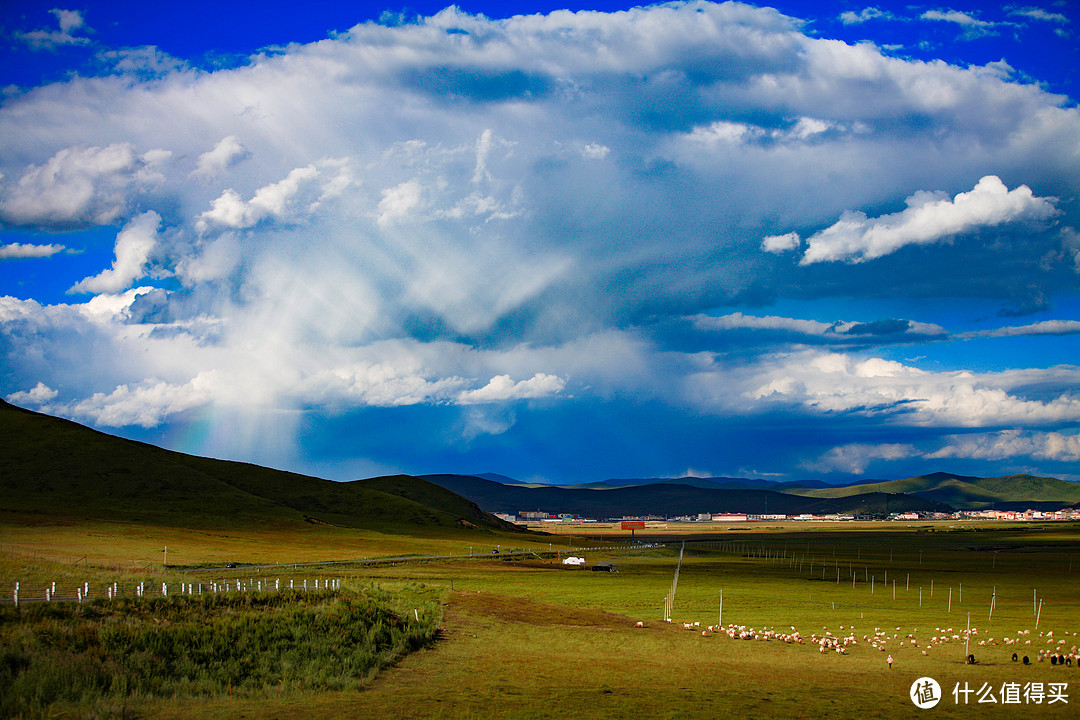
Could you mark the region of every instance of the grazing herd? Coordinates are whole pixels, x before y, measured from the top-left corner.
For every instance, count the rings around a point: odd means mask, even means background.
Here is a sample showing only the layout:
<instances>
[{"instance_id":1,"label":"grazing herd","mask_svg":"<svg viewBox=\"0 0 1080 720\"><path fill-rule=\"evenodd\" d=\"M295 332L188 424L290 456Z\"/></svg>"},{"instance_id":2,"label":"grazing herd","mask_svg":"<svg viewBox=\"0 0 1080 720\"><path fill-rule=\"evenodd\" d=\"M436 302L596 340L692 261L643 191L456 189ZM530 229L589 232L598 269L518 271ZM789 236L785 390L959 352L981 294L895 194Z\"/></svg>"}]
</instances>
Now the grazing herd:
<instances>
[{"instance_id":1,"label":"grazing herd","mask_svg":"<svg viewBox=\"0 0 1080 720\"><path fill-rule=\"evenodd\" d=\"M820 654L831 653L846 655L851 648L860 644L887 654L886 661L890 669L895 661L892 653L905 649L918 650L922 656L941 653L937 650L948 645L964 644L970 648L973 644L980 648L1021 645L1047 645L1051 647L1033 647L1036 662L1080 668L1080 651L1075 640L1080 633L1064 633L1056 639L1053 631L1044 631L1033 637L1031 630L1018 630L1015 637L979 637L978 628L965 629L954 632L953 628L936 627L928 639L918 640L918 627L906 633L899 626L892 630L875 627L872 633L857 634L855 626L840 625L836 634L824 626L821 632L805 636L790 625L790 631L782 631L764 626L759 629L743 625L707 626L703 629L700 622L683 622L683 628L705 637L716 634L724 634L736 640L776 641L788 644L803 644L816 645ZM967 663L972 664L977 662L973 653L967 656ZM1013 651L1012 662L1021 662L1019 654ZM1022 657L1023 665L1032 664L1028 655ZM635 627L645 628L644 622L638 621ZM1072 645L1064 637L1074 638Z\"/></svg>"}]
</instances>

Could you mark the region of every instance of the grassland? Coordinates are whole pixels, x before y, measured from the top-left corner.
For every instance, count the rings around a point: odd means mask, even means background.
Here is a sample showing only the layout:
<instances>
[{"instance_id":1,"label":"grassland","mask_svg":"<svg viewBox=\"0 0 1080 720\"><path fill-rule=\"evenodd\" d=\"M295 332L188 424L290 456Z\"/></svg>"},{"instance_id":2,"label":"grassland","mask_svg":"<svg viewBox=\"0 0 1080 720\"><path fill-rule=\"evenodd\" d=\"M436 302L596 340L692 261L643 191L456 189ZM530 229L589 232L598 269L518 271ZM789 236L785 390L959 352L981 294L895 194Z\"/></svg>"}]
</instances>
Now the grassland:
<instances>
[{"instance_id":1,"label":"grassland","mask_svg":"<svg viewBox=\"0 0 1080 720\"><path fill-rule=\"evenodd\" d=\"M491 556L386 567L334 566L348 593L374 585L393 595L439 602L444 635L436 644L410 654L361 690L283 686L279 694L144 694L123 705L123 713L140 717L417 718L708 717L905 717L919 713L907 697L912 681L927 675L939 680L946 697L931 712L946 717L1073 717L1080 698L1080 666L1058 667L1037 660L1037 651L1080 645L1079 526L1063 524L922 523L917 528L894 523L815 525L778 524L733 530L695 525L657 529L675 543L666 547L589 551L589 561L613 561L618 574L565 569L555 560L498 561ZM4 524L0 557L0 587L9 587L19 574L142 578L209 581L223 571L196 568L225 559L243 564L383 554L468 553L467 539L450 530L424 539L321 525L283 532L249 526L234 532L71 522L68 526ZM1066 682L1069 703L978 704L956 705L951 692L956 682L976 690L988 683L998 695L1003 683ZM723 590L723 623L812 634L854 632L859 641L844 655L819 652L816 644L733 640L723 633L700 632L718 621ZM591 528L593 537L484 535L491 543L525 545L539 549L626 544L613 528ZM670 625L661 619L682 538L688 539ZM963 642L950 639L966 627L969 613L976 632L968 649L979 663L967 666ZM184 568L148 564L166 543ZM269 570L283 579L311 576L312 568ZM878 631L889 635L884 651L861 639ZM1030 667L1010 661L1013 652L1032 657ZM930 637L950 637L949 642L932 644ZM72 567L70 557L88 558ZM683 622L702 625L688 632Z\"/></svg>"}]
</instances>

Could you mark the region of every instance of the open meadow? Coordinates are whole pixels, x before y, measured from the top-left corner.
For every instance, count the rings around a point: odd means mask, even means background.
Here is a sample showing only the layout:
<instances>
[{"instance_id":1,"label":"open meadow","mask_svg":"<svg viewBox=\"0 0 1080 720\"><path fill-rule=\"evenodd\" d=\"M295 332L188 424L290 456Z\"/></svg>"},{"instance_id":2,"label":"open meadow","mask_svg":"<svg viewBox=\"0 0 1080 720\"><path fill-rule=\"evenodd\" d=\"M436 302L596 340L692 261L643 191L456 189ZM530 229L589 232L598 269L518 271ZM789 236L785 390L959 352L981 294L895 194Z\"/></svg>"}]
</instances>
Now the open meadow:
<instances>
[{"instance_id":1,"label":"open meadow","mask_svg":"<svg viewBox=\"0 0 1080 720\"><path fill-rule=\"evenodd\" d=\"M634 546L611 527L565 528L549 536L445 533L424 539L314 526L295 535L243 529L233 533L71 523L62 527L9 523L4 529L0 565L7 594L2 617L6 695L41 657L28 650L22 665L14 660L21 646L57 656L57 642L30 638L44 603L27 601L49 582L89 585L94 607L111 608L104 586L111 582L143 624L180 623L186 607L205 621L238 612L227 603L197 602L190 595L227 584L234 598L321 582L320 601L293 600L311 611L304 633L280 642L321 647L313 657L333 670L316 672L296 658L283 665L257 661L262 677L218 681L190 664L215 657L178 644L167 657L148 660L188 669L162 671L162 682L114 688L53 701L39 682L37 700L7 707L9 716L42 717L415 717L486 718L627 717L902 717L919 713L908 694L914 681L927 676L939 682L941 701L931 712L945 717L1074 717L1080 698L1080 664L1056 664L1056 655L1073 656L1080 641L1079 527L1073 524L883 523L767 524L731 528L692 524L655 529L664 547ZM341 610L376 596L384 598L387 615L412 634L407 654L399 642L385 661L360 662L320 636L348 625ZM114 637L116 627L135 627L132 616L87 617L88 604L54 603L52 608L77 608L50 619L53 635L66 623L100 622L103 643L64 651L112 663L109 647L132 649ZM298 565L319 560L454 553L465 557L380 565ZM241 626L279 621L282 612L304 613L286 606L243 606ZM586 569L568 569L558 558L588 545ZM536 555L492 556L494 547L535 549ZM414 616L442 627L436 636L411 625ZM23 604L12 608L10 590L17 580L23 589ZM138 582L154 590L145 598L126 598ZM619 572L592 572L588 566L610 561ZM160 566L165 545L170 547L169 567ZM332 608L338 592L347 604ZM243 666L243 653L229 655Z\"/></svg>"}]
</instances>

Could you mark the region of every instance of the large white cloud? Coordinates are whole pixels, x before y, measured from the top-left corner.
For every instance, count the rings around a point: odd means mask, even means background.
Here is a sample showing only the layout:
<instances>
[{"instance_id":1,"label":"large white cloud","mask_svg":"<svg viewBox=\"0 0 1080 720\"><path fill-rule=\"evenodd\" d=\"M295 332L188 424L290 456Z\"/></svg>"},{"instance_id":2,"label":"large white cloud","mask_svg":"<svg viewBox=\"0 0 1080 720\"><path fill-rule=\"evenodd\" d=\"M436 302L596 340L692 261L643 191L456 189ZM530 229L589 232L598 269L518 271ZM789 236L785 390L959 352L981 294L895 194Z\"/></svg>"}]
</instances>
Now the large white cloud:
<instances>
[{"instance_id":1,"label":"large white cloud","mask_svg":"<svg viewBox=\"0 0 1080 720\"><path fill-rule=\"evenodd\" d=\"M818 262L844 260L860 262L888 255L907 245L934 243L954 235L1022 220L1043 220L1058 213L1051 200L1037 197L1024 184L1009 191L997 176L984 176L970 192L959 193L952 200L938 193L920 192L906 198L907 208L899 213L870 218L860 211L847 211L837 223L815 234L807 240L808 246L800 262L807 264ZM766 250L774 251L775 244Z\"/></svg>"},{"instance_id":2,"label":"large white cloud","mask_svg":"<svg viewBox=\"0 0 1080 720\"><path fill-rule=\"evenodd\" d=\"M941 427L1032 426L1055 423L1072 423L1080 421L1080 394L1066 390L1049 399L1027 399L1018 390L1043 383L1059 387L1080 387L1080 367L1064 366L1047 369L975 374L969 371L931 372L895 361L872 357L862 359L843 353L823 353L808 351L777 358L772 367L764 366L751 382L756 383L747 393L751 399L767 403L789 403L816 413L848 413L885 418L893 422L916 426Z\"/></svg>"},{"instance_id":3,"label":"large white cloud","mask_svg":"<svg viewBox=\"0 0 1080 720\"><path fill-rule=\"evenodd\" d=\"M1067 462L1080 461L1080 435L1055 432L1026 432L1015 430L1004 430L996 433L956 436L949 437L945 446L927 455L930 459L945 458L964 458L996 461L1020 457Z\"/></svg>"},{"instance_id":4,"label":"large white cloud","mask_svg":"<svg viewBox=\"0 0 1080 720\"><path fill-rule=\"evenodd\" d=\"M768 313L735 312L729 303L753 301L756 290L846 296L848 274L873 270L824 260L863 261L917 242L936 252L948 236L987 229L1016 235L1047 219L1077 227L1075 198L1080 190L1080 112L1064 99L995 69L891 58L879 48L814 37L776 11L733 3L687 2L610 13L565 11L493 21L452 8L419 22L389 27L369 22L321 42L277 48L240 67L204 71L153 61L155 78L81 77L26 92L0 105L0 215L7 227L64 230L102 224L118 228L114 265L88 269L78 288L99 295L79 306L0 298L13 393L42 384L63 394L47 402L100 423L152 424L201 410L391 407L461 406L466 436L499 433L519 422L527 398L564 402L633 398L737 415L788 404L813 415L858 413L926 427L1073 422L1077 413L1072 395L1025 396L1019 375L923 372L906 363L821 353L775 356L775 345L946 340L949 333L931 322L805 320ZM1033 243L986 249L1006 268L1025 271L1014 285L1053 293L1074 280L1080 242L1065 228L1053 253ZM733 334L784 337L755 344L739 359L667 348L650 329L673 319L702 345ZM950 296L956 278L930 272L920 288L929 296ZM1076 373L1062 369L1022 380L1067 388ZM798 234L829 226L853 207L878 216L853 216L801 244ZM967 189L950 198L925 188ZM802 247L804 265L784 261ZM999 272L995 292L1013 285ZM1038 332L1068 331L1067 320ZM168 290L148 288L169 275Z\"/></svg>"}]
</instances>

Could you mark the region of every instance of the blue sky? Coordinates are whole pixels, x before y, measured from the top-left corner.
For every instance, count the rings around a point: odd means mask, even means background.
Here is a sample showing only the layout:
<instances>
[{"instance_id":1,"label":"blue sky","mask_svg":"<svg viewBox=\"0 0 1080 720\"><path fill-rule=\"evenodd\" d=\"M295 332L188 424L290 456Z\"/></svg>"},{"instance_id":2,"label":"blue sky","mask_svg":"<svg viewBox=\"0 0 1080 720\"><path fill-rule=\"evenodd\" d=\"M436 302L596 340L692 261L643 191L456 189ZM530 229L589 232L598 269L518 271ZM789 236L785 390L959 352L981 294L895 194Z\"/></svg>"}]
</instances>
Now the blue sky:
<instances>
[{"instance_id":1,"label":"blue sky","mask_svg":"<svg viewBox=\"0 0 1080 720\"><path fill-rule=\"evenodd\" d=\"M342 480L393 472L495 472L532 481L568 482L691 474L844 481L859 477L894 478L940 470L977 475L1028 472L1080 480L1080 86L1080 13L1075 3L678 3L638 7L616 3L505 3L416 4L239 2L45 4L13 1L0 10L0 395L13 403L182 451L248 461Z\"/></svg>"}]
</instances>

